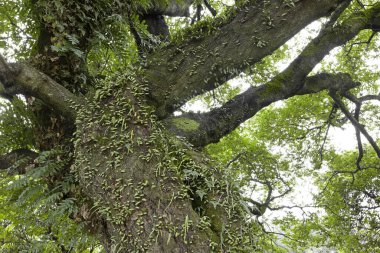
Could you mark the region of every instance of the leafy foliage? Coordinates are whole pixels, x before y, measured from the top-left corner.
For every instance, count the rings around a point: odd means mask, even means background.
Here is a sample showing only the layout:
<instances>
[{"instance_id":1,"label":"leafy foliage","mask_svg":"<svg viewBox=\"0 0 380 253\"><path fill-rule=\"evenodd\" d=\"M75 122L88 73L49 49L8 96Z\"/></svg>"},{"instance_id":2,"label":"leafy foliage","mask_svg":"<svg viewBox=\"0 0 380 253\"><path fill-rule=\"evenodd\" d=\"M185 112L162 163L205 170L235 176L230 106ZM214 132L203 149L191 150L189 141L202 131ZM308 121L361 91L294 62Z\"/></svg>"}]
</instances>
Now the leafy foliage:
<instances>
[{"instance_id":1,"label":"leafy foliage","mask_svg":"<svg viewBox=\"0 0 380 253\"><path fill-rule=\"evenodd\" d=\"M154 173L172 172L187 184L178 194L178 198L189 195L199 203L207 203L209 207L223 206L229 213L236 205L243 206L250 215L250 236L229 238L231 245L250 240L255 234L255 245L260 252L301 252L315 248L329 249L341 252L378 252L380 243L380 189L379 160L369 145L364 147L363 159L358 162L359 152L355 150L339 152L330 131L349 127L349 121L325 91L317 94L298 96L267 107L217 144L209 145L206 150L220 168L226 171L225 178L214 178L212 172L195 166L195 162L186 156L187 149L174 150L175 145L171 141L154 143L163 150L149 149L150 155L159 162ZM92 92L98 103L76 122L89 142L107 143L108 133L113 143L103 148L110 151L109 161L100 156L101 161L108 164L112 172L124 158L120 150L132 152L132 148L140 149L144 139L136 139L136 132L124 120L127 115L144 126L158 123L151 116L151 107L134 108L122 92L127 81L132 83L145 74L138 68L132 70L127 67L139 61L141 46L147 51L165 47L168 43L148 33L146 24L140 19L139 14L153 5L155 1L114 1L100 0L92 1L56 0L52 1L4 0L0 7L0 49L17 61L32 58L35 64L45 57L52 66L66 56L82 74L73 77L75 82L84 84L91 79L94 88ZM39 150L36 144L35 128L39 119L25 103L24 98L16 98L9 102L0 101L0 155L18 149L30 149L40 152L35 160L19 160L9 171L0 173L0 251L5 252L103 252L96 238L84 232L85 222L78 222L82 209L77 174L74 168L68 169L74 158L71 150ZM314 71L341 72L348 73L363 85L350 92L359 96L378 93L380 76L378 69L380 37L370 31L364 31L321 63ZM241 75L239 85L232 81L192 100L190 104L202 100L203 110L211 110L225 103L247 88L261 85L271 80L289 60L292 53L303 46L297 44L294 48L286 44ZM224 1L208 1L220 13L215 19L206 11L196 23L190 18L166 18L170 29L172 43L194 42L215 31L234 15L234 10ZM380 120L378 103L362 102L361 121L376 137ZM91 212L98 212L106 220L122 223L125 218L124 212L132 212L127 205L110 210L100 197ZM295 195L301 181L312 181L316 187L310 206L299 204ZM228 195L225 202L219 201L215 185L240 190L245 198L237 199ZM77 152L76 163L79 169L86 161L89 167L81 168L95 178L101 174L88 160L88 154ZM185 237L194 225L187 215L181 226L172 226L173 233ZM359 3L373 4L377 1L354 1L338 20L343 20L362 7ZM210 229L212 216L199 207L196 211L202 215L198 226L205 230ZM43 57L38 50L40 35L47 31L50 44L45 50L49 53ZM134 97L146 95L143 87L131 87ZM152 135L152 142L165 137L158 126ZM67 69L57 74L56 79L72 78L71 73ZM355 102L347 100L345 104L351 112L355 110ZM26 172L22 175L11 175L20 166ZM143 46L136 43L134 29L143 41ZM287 0L282 2L292 9L296 1ZM134 72L127 75L119 75L120 70ZM99 126L105 126L104 134L98 134ZM226 235L231 236L229 229L221 228ZM90 137L86 135L90 128L95 128ZM147 200L138 195L133 201ZM114 218L109 214L121 210ZM194 6L203 4L203 1L195 1ZM247 1L236 1L240 7ZM89 188L96 184L88 180ZM194 184L195 179L201 179L199 184ZM99 120L93 123L94 114ZM146 129L135 128L142 133ZM112 97L121 98L113 102ZM86 64L86 71L80 68ZM163 5L169 1L160 1ZM65 80L68 88L70 82Z\"/></svg>"},{"instance_id":2,"label":"leafy foliage","mask_svg":"<svg viewBox=\"0 0 380 253\"><path fill-rule=\"evenodd\" d=\"M61 156L61 152L57 151L42 152L33 164L28 166L25 175L8 176L3 172L1 176L0 187L0 222L1 232L0 236L1 248L1 252L59 252L72 250L73 251L88 252L97 248L98 244L95 239L83 232L83 228L67 217L78 212L75 198L66 196L74 185L72 177L65 177L61 178L54 189L49 188L49 182L55 177L59 177L67 161ZM26 161L21 160L13 166L25 166Z\"/></svg>"},{"instance_id":3,"label":"leafy foliage","mask_svg":"<svg viewBox=\"0 0 380 253\"><path fill-rule=\"evenodd\" d=\"M15 149L26 148L26 149L34 147L34 135L33 131L34 117L33 113L27 108L24 102L20 99L15 99L11 102L7 102L3 100L0 100L0 153L5 153Z\"/></svg>"}]
</instances>

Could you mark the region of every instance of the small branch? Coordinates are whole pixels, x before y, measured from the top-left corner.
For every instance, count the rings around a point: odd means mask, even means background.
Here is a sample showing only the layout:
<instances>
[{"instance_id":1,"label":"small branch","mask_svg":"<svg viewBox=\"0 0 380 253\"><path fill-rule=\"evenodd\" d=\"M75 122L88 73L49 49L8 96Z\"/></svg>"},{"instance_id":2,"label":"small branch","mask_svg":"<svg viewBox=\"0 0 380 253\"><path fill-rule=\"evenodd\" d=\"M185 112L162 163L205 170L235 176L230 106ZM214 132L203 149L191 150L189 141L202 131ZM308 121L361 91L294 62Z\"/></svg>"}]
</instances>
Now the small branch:
<instances>
[{"instance_id":1,"label":"small branch","mask_svg":"<svg viewBox=\"0 0 380 253\"><path fill-rule=\"evenodd\" d=\"M361 137L359 129L355 128L357 142L359 154L357 158L356 165L358 170L360 170L362 169L360 164L364 155L363 147L361 139ZM357 121L358 122L359 122L359 118L360 114L361 105L362 104L358 103L356 105L354 117Z\"/></svg>"},{"instance_id":2,"label":"small branch","mask_svg":"<svg viewBox=\"0 0 380 253\"><path fill-rule=\"evenodd\" d=\"M325 29L327 27L333 27L336 22L340 16L349 5L350 5L351 1L352 0L347 0L343 2L337 7L337 9L331 14L330 18L326 24L324 25L323 29Z\"/></svg>"},{"instance_id":3,"label":"small branch","mask_svg":"<svg viewBox=\"0 0 380 253\"><path fill-rule=\"evenodd\" d=\"M322 142L322 144L318 152L319 152L321 162L321 166L323 162L323 154L324 146L327 140L328 135L331 124L331 122L337 109L335 104L334 103L331 110L326 123L327 125L327 127L324 138Z\"/></svg>"},{"instance_id":4,"label":"small branch","mask_svg":"<svg viewBox=\"0 0 380 253\"><path fill-rule=\"evenodd\" d=\"M134 38L138 51L139 56L142 57L144 53L143 47L142 44L142 40L140 35L136 29L134 24L132 20L130 15L128 15L127 19L130 31Z\"/></svg>"},{"instance_id":5,"label":"small branch","mask_svg":"<svg viewBox=\"0 0 380 253\"><path fill-rule=\"evenodd\" d=\"M366 49L368 49L369 45L374 37L377 33L379 31L373 31L368 40L366 41L356 42L352 43L347 51L346 55L350 54L351 50L352 52L353 46L358 45L365 44L367 45Z\"/></svg>"},{"instance_id":6,"label":"small branch","mask_svg":"<svg viewBox=\"0 0 380 253\"><path fill-rule=\"evenodd\" d=\"M376 100L380 101L380 95L365 95L367 96L363 96L359 98L358 99L362 102L372 100Z\"/></svg>"},{"instance_id":7,"label":"small branch","mask_svg":"<svg viewBox=\"0 0 380 253\"><path fill-rule=\"evenodd\" d=\"M227 168L233 163L239 159L244 153L245 152L240 152L242 153L238 153L234 158L229 161L225 167L226 168Z\"/></svg>"},{"instance_id":8,"label":"small branch","mask_svg":"<svg viewBox=\"0 0 380 253\"><path fill-rule=\"evenodd\" d=\"M204 0L204 3L208 10L210 11L213 16L216 16L217 15L217 11L212 7L208 1L209 0Z\"/></svg>"},{"instance_id":9,"label":"small branch","mask_svg":"<svg viewBox=\"0 0 380 253\"><path fill-rule=\"evenodd\" d=\"M254 205L252 206L254 207L249 207L249 212L253 215L258 216L262 216L263 214L262 209L261 211L261 207L264 205L261 203L256 201L249 198L244 198L244 201L248 202Z\"/></svg>"},{"instance_id":10,"label":"small branch","mask_svg":"<svg viewBox=\"0 0 380 253\"><path fill-rule=\"evenodd\" d=\"M5 13L3 13L8 19L11 25L14 26L18 31L19 29L19 32L25 35L27 35L25 36L31 38L31 37L24 29L20 28L17 24L12 18L11 15L10 17L6 11Z\"/></svg>"},{"instance_id":11,"label":"small branch","mask_svg":"<svg viewBox=\"0 0 380 253\"><path fill-rule=\"evenodd\" d=\"M356 120L354 116L351 115L351 114L346 107L339 96L337 95L336 91L330 90L330 95L341 110L345 115L351 122L355 128L359 130L366 138L372 146L374 149L379 159L380 157L380 149L376 143L370 135L366 130L363 125L362 125Z\"/></svg>"},{"instance_id":12,"label":"small branch","mask_svg":"<svg viewBox=\"0 0 380 253\"><path fill-rule=\"evenodd\" d=\"M299 243L304 244L304 242L293 238L283 233L270 231L267 231L264 226L261 222L258 222L258 224L262 227L262 231L266 234L270 234L279 235L284 237L288 239Z\"/></svg>"},{"instance_id":13,"label":"small branch","mask_svg":"<svg viewBox=\"0 0 380 253\"><path fill-rule=\"evenodd\" d=\"M362 9L365 9L365 5L360 1L362 0L357 0L357 2Z\"/></svg>"},{"instance_id":14,"label":"small branch","mask_svg":"<svg viewBox=\"0 0 380 253\"><path fill-rule=\"evenodd\" d=\"M267 209L272 210L270 206L271 203L275 200L283 197L287 194L291 192L292 189L276 170L276 178L270 181L266 179L264 180L260 180L252 177L251 180L252 181L266 186L267 190L267 195L264 202L259 202L254 200L250 198L244 198L244 200L252 204L257 208L255 209L250 210L252 214L259 216L263 215L266 211ZM277 180L281 181L287 188L284 192L279 194L280 195L273 196L274 189L274 185L277 181Z\"/></svg>"},{"instance_id":15,"label":"small branch","mask_svg":"<svg viewBox=\"0 0 380 253\"><path fill-rule=\"evenodd\" d=\"M308 212L303 209L308 208L322 208L321 206L317 206L309 205L301 206L295 205L293 206L284 206L272 207L268 207L268 209L272 211L276 211L284 209L299 209L303 212L305 213Z\"/></svg>"},{"instance_id":16,"label":"small branch","mask_svg":"<svg viewBox=\"0 0 380 253\"><path fill-rule=\"evenodd\" d=\"M191 19L191 25L195 23L196 21L200 21L201 17L201 13L203 9L202 5L198 4L196 7L196 10L194 15Z\"/></svg>"}]
</instances>

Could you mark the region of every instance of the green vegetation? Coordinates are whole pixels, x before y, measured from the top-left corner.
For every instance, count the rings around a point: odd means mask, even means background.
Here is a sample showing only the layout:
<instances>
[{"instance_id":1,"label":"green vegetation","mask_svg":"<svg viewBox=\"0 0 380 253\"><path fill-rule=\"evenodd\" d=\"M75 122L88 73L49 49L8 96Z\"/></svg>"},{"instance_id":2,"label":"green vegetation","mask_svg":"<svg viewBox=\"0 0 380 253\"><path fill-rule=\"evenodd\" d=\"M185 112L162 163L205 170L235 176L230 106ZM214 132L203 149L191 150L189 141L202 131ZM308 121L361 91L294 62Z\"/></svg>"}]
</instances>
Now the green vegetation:
<instances>
[{"instance_id":1,"label":"green vegetation","mask_svg":"<svg viewBox=\"0 0 380 253\"><path fill-rule=\"evenodd\" d=\"M142 1L4 0L0 8L0 252L304 252L313 249L338 252L380 252L380 151L379 146L380 38L380 4L373 0L352 1L322 0L309 4L304 1L146 0ZM352 135L353 148L337 143L336 132L347 129ZM202 108L193 107L200 102Z\"/></svg>"}]
</instances>

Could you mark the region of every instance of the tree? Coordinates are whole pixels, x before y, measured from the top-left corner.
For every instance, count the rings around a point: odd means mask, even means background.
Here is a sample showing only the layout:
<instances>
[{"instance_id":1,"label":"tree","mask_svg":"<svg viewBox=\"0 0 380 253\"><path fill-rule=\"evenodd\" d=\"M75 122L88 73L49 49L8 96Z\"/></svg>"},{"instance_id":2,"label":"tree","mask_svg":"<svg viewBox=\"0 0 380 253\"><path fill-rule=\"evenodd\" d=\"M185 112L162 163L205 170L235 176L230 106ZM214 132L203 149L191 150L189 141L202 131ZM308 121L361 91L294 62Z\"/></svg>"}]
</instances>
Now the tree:
<instances>
[{"instance_id":1,"label":"tree","mask_svg":"<svg viewBox=\"0 0 380 253\"><path fill-rule=\"evenodd\" d=\"M6 234L8 249L17 248L13 243L24 236L24 244L63 252L93 250L98 246L92 235L99 239L106 252L250 252L267 250L268 240L259 236L265 229L253 217L260 216L267 210L276 210L272 202L291 191L290 182L278 172L278 168L292 174L290 161L284 161L261 142L240 150L235 142L251 143L253 139L233 130L258 113L257 120L250 133L269 141L276 135L293 132L278 139L288 143L295 150L321 142L321 148L314 150L313 164L320 169L323 159L339 164L331 177L333 186L346 192L346 203L357 200L358 193L378 203L379 190L363 191L363 184L378 177L380 149L360 117L365 103L380 98L372 93L377 91L376 76L358 76L358 66L363 66L363 44L376 53L376 34L380 28L380 4L375 1L317 0L290 0L238 1L229 7L221 1L194 1L190 0L140 1L6 0L0 6L3 35L2 44L8 48L0 58L0 94L10 102L3 102L1 124L0 168L6 171L1 187L8 190L1 203L12 206L9 213L2 215L2 226L12 225L16 239ZM320 138L329 127L342 125L347 120L357 129L358 154L343 156L341 163L333 151L323 151L326 139ZM324 21L320 31L285 69L276 73L271 65L288 56L282 45L312 22L320 19ZM335 67L323 67L320 73L311 72L332 49L344 45L349 53L341 53L338 57L355 57L356 68L342 63ZM208 96L219 92L218 105L203 113L180 111L182 106L198 95ZM263 201L248 199L240 190L252 183L260 184L267 194ZM240 93L224 83L242 74L252 78L253 85ZM338 176L348 174L367 173L355 196L352 185L345 184ZM314 119L319 133L309 136L310 129L290 128L309 119ZM278 110L263 110L275 102L289 99L287 106ZM83 240L72 240L79 229L77 223L90 234ZM365 157L361 136L366 138L374 152ZM297 222L289 218L279 224L289 224L297 239ZM335 202L328 189L320 200L323 204ZM268 124L270 119L283 121L283 131ZM17 214L20 209L31 210L20 215L29 221L23 224ZM376 213L366 220L378 228ZM344 159L354 162L354 168L345 170ZM206 153L207 149L212 154L219 152L220 156L213 160ZM310 237L319 224L311 222ZM219 141L226 136L221 146L206 146ZM31 223L32 216L42 225L38 228ZM315 105L316 111L309 111L304 107ZM295 141L303 134L305 142ZM339 206L331 208L333 216ZM370 38L364 44L360 38ZM361 53L353 51L361 47Z\"/></svg>"}]
</instances>

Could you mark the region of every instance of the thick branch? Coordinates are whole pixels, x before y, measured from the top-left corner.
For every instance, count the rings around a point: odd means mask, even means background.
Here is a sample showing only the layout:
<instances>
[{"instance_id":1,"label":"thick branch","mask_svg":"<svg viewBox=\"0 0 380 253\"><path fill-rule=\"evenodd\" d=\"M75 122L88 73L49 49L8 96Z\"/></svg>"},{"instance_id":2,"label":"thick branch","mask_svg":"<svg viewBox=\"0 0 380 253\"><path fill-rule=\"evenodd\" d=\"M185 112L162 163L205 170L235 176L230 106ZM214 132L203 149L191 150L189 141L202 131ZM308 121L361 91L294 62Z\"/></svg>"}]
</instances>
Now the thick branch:
<instances>
[{"instance_id":1,"label":"thick branch","mask_svg":"<svg viewBox=\"0 0 380 253\"><path fill-rule=\"evenodd\" d=\"M70 105L77 104L83 104L83 101L78 97L56 82L46 75L31 67L25 64L9 64L9 68L13 77L14 82L12 85L0 84L0 95L8 97L13 95L20 94L32 96L42 100L42 101L53 109L59 111L62 115L71 119L75 119L75 112ZM2 79L3 73L0 73L0 79Z\"/></svg>"},{"instance_id":2,"label":"thick branch","mask_svg":"<svg viewBox=\"0 0 380 253\"><path fill-rule=\"evenodd\" d=\"M9 66L6 62L4 58L0 54L0 87L8 87L13 85L14 81L14 79L12 71ZM1 89L0 92L2 91Z\"/></svg>"},{"instance_id":3,"label":"thick branch","mask_svg":"<svg viewBox=\"0 0 380 253\"><path fill-rule=\"evenodd\" d=\"M18 150L10 151L12 152L0 156L0 170L4 170L9 168L18 161L22 159L31 159L29 160L35 159L38 155L38 154L30 150L26 149L16 149ZM20 173L22 173L21 170Z\"/></svg>"},{"instance_id":4,"label":"thick branch","mask_svg":"<svg viewBox=\"0 0 380 253\"><path fill-rule=\"evenodd\" d=\"M147 77L151 84L151 96L159 108L158 115L162 118L168 115L191 98L206 91L211 90L245 70L247 66L252 65L271 53L282 45L299 31L311 22L319 18L330 14L342 0L308 0L298 1L293 8L281 0L273 0L271 1L251 1L240 9L231 11L231 16L225 20L216 18L214 25L215 29L209 30L208 26L201 27L199 32L190 36L191 37L180 45L171 45L155 53L148 58Z\"/></svg>"},{"instance_id":5,"label":"thick branch","mask_svg":"<svg viewBox=\"0 0 380 253\"><path fill-rule=\"evenodd\" d=\"M318 36L312 40L297 58L281 73L266 84L258 87L252 87L245 92L235 97L220 108L215 109L210 112L199 115L184 115L193 119L200 124L196 131L188 131L184 134L195 146L203 146L213 142L217 142L220 138L229 133L246 120L253 116L260 110L273 102L285 99L295 95L300 95L318 92L325 89L329 89L345 91L360 84L353 82L349 76L344 74L335 75L322 74L307 78L306 77L312 70L332 49L345 43L354 37L362 30L368 28L373 24L374 18L380 11L380 5L379 3L365 13L361 12L355 13L339 26L329 26L322 30Z\"/></svg>"},{"instance_id":6,"label":"thick branch","mask_svg":"<svg viewBox=\"0 0 380 253\"><path fill-rule=\"evenodd\" d=\"M347 90L358 86L360 84L355 82L346 74L329 74L323 73L314 76L308 77L304 80L299 80L299 83L293 83L283 80L289 88L288 90L278 89L271 83L257 87L251 87L245 92L237 96L220 108L215 109L207 113L199 114L189 113L176 118L168 119L167 122L170 129L179 135L184 136L196 147L201 147L211 143L219 141L220 138L232 131L243 122L254 115L263 108L274 102L288 98L292 96L309 94L318 92L329 89L333 87L338 90ZM177 118L185 118L190 119L197 123L198 127L193 130L186 129L179 127ZM301 88L295 91L291 88L295 86Z\"/></svg>"}]
</instances>

